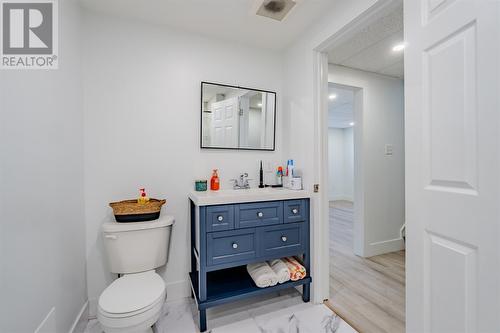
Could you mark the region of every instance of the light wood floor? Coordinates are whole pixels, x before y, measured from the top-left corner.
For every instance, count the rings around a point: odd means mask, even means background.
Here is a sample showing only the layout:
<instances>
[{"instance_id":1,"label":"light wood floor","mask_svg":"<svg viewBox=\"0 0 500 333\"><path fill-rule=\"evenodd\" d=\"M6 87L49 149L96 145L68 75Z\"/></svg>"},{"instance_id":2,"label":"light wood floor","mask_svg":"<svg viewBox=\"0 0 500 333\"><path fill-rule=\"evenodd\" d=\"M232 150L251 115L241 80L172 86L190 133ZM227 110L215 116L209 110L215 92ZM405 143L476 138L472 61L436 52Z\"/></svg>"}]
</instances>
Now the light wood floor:
<instances>
[{"instance_id":1,"label":"light wood floor","mask_svg":"<svg viewBox=\"0 0 500 333\"><path fill-rule=\"evenodd\" d=\"M405 331L405 251L400 251L367 258L357 257L353 252L353 212L352 203L345 201L330 202L330 305L336 312L361 333L376 333L381 332L396 333Z\"/></svg>"}]
</instances>

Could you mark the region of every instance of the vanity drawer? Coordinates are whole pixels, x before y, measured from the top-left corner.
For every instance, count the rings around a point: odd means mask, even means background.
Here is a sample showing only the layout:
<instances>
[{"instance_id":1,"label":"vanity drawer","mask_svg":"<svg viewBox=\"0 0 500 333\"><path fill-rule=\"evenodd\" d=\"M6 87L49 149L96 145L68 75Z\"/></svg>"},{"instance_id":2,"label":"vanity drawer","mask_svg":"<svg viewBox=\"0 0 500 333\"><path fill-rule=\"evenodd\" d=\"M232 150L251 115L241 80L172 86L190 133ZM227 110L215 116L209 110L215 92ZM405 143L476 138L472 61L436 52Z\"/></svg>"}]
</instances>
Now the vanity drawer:
<instances>
[{"instance_id":1,"label":"vanity drawer","mask_svg":"<svg viewBox=\"0 0 500 333\"><path fill-rule=\"evenodd\" d=\"M249 229L209 233L207 235L207 264L208 266L251 259L256 257L256 238L255 229Z\"/></svg>"},{"instance_id":2,"label":"vanity drawer","mask_svg":"<svg viewBox=\"0 0 500 333\"><path fill-rule=\"evenodd\" d=\"M291 223L283 225L265 227L257 229L257 237L260 243L259 246L259 256L272 256L281 257L298 254L305 250L305 237L306 231L304 227L304 223Z\"/></svg>"},{"instance_id":3,"label":"vanity drawer","mask_svg":"<svg viewBox=\"0 0 500 333\"><path fill-rule=\"evenodd\" d=\"M246 228L283 223L283 201L272 201L270 202L259 202L255 203L241 204L236 207L235 218L235 228Z\"/></svg>"},{"instance_id":4,"label":"vanity drawer","mask_svg":"<svg viewBox=\"0 0 500 333\"><path fill-rule=\"evenodd\" d=\"M222 205L218 206L211 206L207 207L206 218L206 228L207 232L221 231L230 230L234 229L234 205Z\"/></svg>"},{"instance_id":5,"label":"vanity drawer","mask_svg":"<svg viewBox=\"0 0 500 333\"><path fill-rule=\"evenodd\" d=\"M301 222L306 221L308 217L305 215L307 214L306 209L306 200L289 200L284 202L284 222L286 223Z\"/></svg>"}]
</instances>

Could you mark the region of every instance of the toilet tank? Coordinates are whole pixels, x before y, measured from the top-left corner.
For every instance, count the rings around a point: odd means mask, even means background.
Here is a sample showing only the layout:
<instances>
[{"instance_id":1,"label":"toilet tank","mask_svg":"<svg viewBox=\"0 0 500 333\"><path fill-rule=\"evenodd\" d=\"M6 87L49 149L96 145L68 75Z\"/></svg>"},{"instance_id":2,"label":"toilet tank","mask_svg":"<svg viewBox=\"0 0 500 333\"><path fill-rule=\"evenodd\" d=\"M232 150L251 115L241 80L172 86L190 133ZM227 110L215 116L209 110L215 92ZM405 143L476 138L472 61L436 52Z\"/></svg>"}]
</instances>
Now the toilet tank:
<instances>
[{"instance_id":1,"label":"toilet tank","mask_svg":"<svg viewBox=\"0 0 500 333\"><path fill-rule=\"evenodd\" d=\"M155 269L166 264L168 257L168 253L170 246L170 238L172 226L174 222L174 218L170 216L163 216L156 220L144 222L124 223L111 222L103 224L103 234L105 251L107 256L110 271L114 273L133 273L142 272Z\"/></svg>"}]
</instances>

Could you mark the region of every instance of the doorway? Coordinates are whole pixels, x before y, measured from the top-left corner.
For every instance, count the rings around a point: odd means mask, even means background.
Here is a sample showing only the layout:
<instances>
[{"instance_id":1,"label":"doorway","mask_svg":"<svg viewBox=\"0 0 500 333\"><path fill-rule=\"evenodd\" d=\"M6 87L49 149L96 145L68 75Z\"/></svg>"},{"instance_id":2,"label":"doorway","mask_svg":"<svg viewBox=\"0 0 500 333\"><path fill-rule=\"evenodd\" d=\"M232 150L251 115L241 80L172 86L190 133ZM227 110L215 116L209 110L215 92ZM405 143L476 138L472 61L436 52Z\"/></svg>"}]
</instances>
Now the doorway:
<instances>
[{"instance_id":1,"label":"doorway","mask_svg":"<svg viewBox=\"0 0 500 333\"><path fill-rule=\"evenodd\" d=\"M404 113L403 4L395 2L393 6L388 7L374 19L358 26L347 38L328 49L328 93L326 97L328 106L327 153L326 163L328 184L329 261L329 303L335 311L360 332L405 332L405 245L402 233L405 224L404 173Z\"/></svg>"},{"instance_id":2,"label":"doorway","mask_svg":"<svg viewBox=\"0 0 500 333\"><path fill-rule=\"evenodd\" d=\"M406 136L406 222L409 228L400 232L400 242L407 238L406 251L407 286L405 298L407 306L405 319L407 332L429 332L498 331L498 294L490 291L498 289L498 266L490 264L498 260L498 228L494 225L498 219L498 154L498 113L491 110L498 110L498 70L498 47L491 47L491 40L499 36L498 4L493 2L453 1L405 1L405 36L409 44L405 50ZM389 0L376 2L348 23L314 44L313 73L314 77L313 96L316 135L314 157L316 204L313 211L314 225L313 229L315 258L313 264L316 280L315 294L327 298L329 277L325 269L330 267L329 246L329 213L328 192L319 190L328 187L327 152L328 52L356 33L357 28L366 26L398 1ZM377 318L382 323L385 317Z\"/></svg>"}]
</instances>

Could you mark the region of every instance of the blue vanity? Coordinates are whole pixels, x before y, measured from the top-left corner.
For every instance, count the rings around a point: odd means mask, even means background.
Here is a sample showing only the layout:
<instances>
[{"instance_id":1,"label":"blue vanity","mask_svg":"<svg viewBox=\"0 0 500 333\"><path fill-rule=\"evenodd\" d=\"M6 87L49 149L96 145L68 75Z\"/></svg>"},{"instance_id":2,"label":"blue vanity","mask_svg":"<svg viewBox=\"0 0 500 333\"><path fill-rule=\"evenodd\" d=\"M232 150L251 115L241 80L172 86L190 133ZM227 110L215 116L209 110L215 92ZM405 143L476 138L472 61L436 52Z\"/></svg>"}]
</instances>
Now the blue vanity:
<instances>
[{"instance_id":1,"label":"blue vanity","mask_svg":"<svg viewBox=\"0 0 500 333\"><path fill-rule=\"evenodd\" d=\"M287 288L303 286L303 301L308 302L310 298L310 284L312 280L310 276L309 218L310 214L309 197L306 191L296 191L284 189L225 190L216 192L194 192L190 194L191 246L191 269L190 278L193 295L198 305L200 331L204 332L207 328L206 309L226 303ZM291 281L268 288L260 288L256 286L246 270L246 264L280 258L288 256L298 256L308 273L307 277L298 281Z\"/></svg>"}]
</instances>

